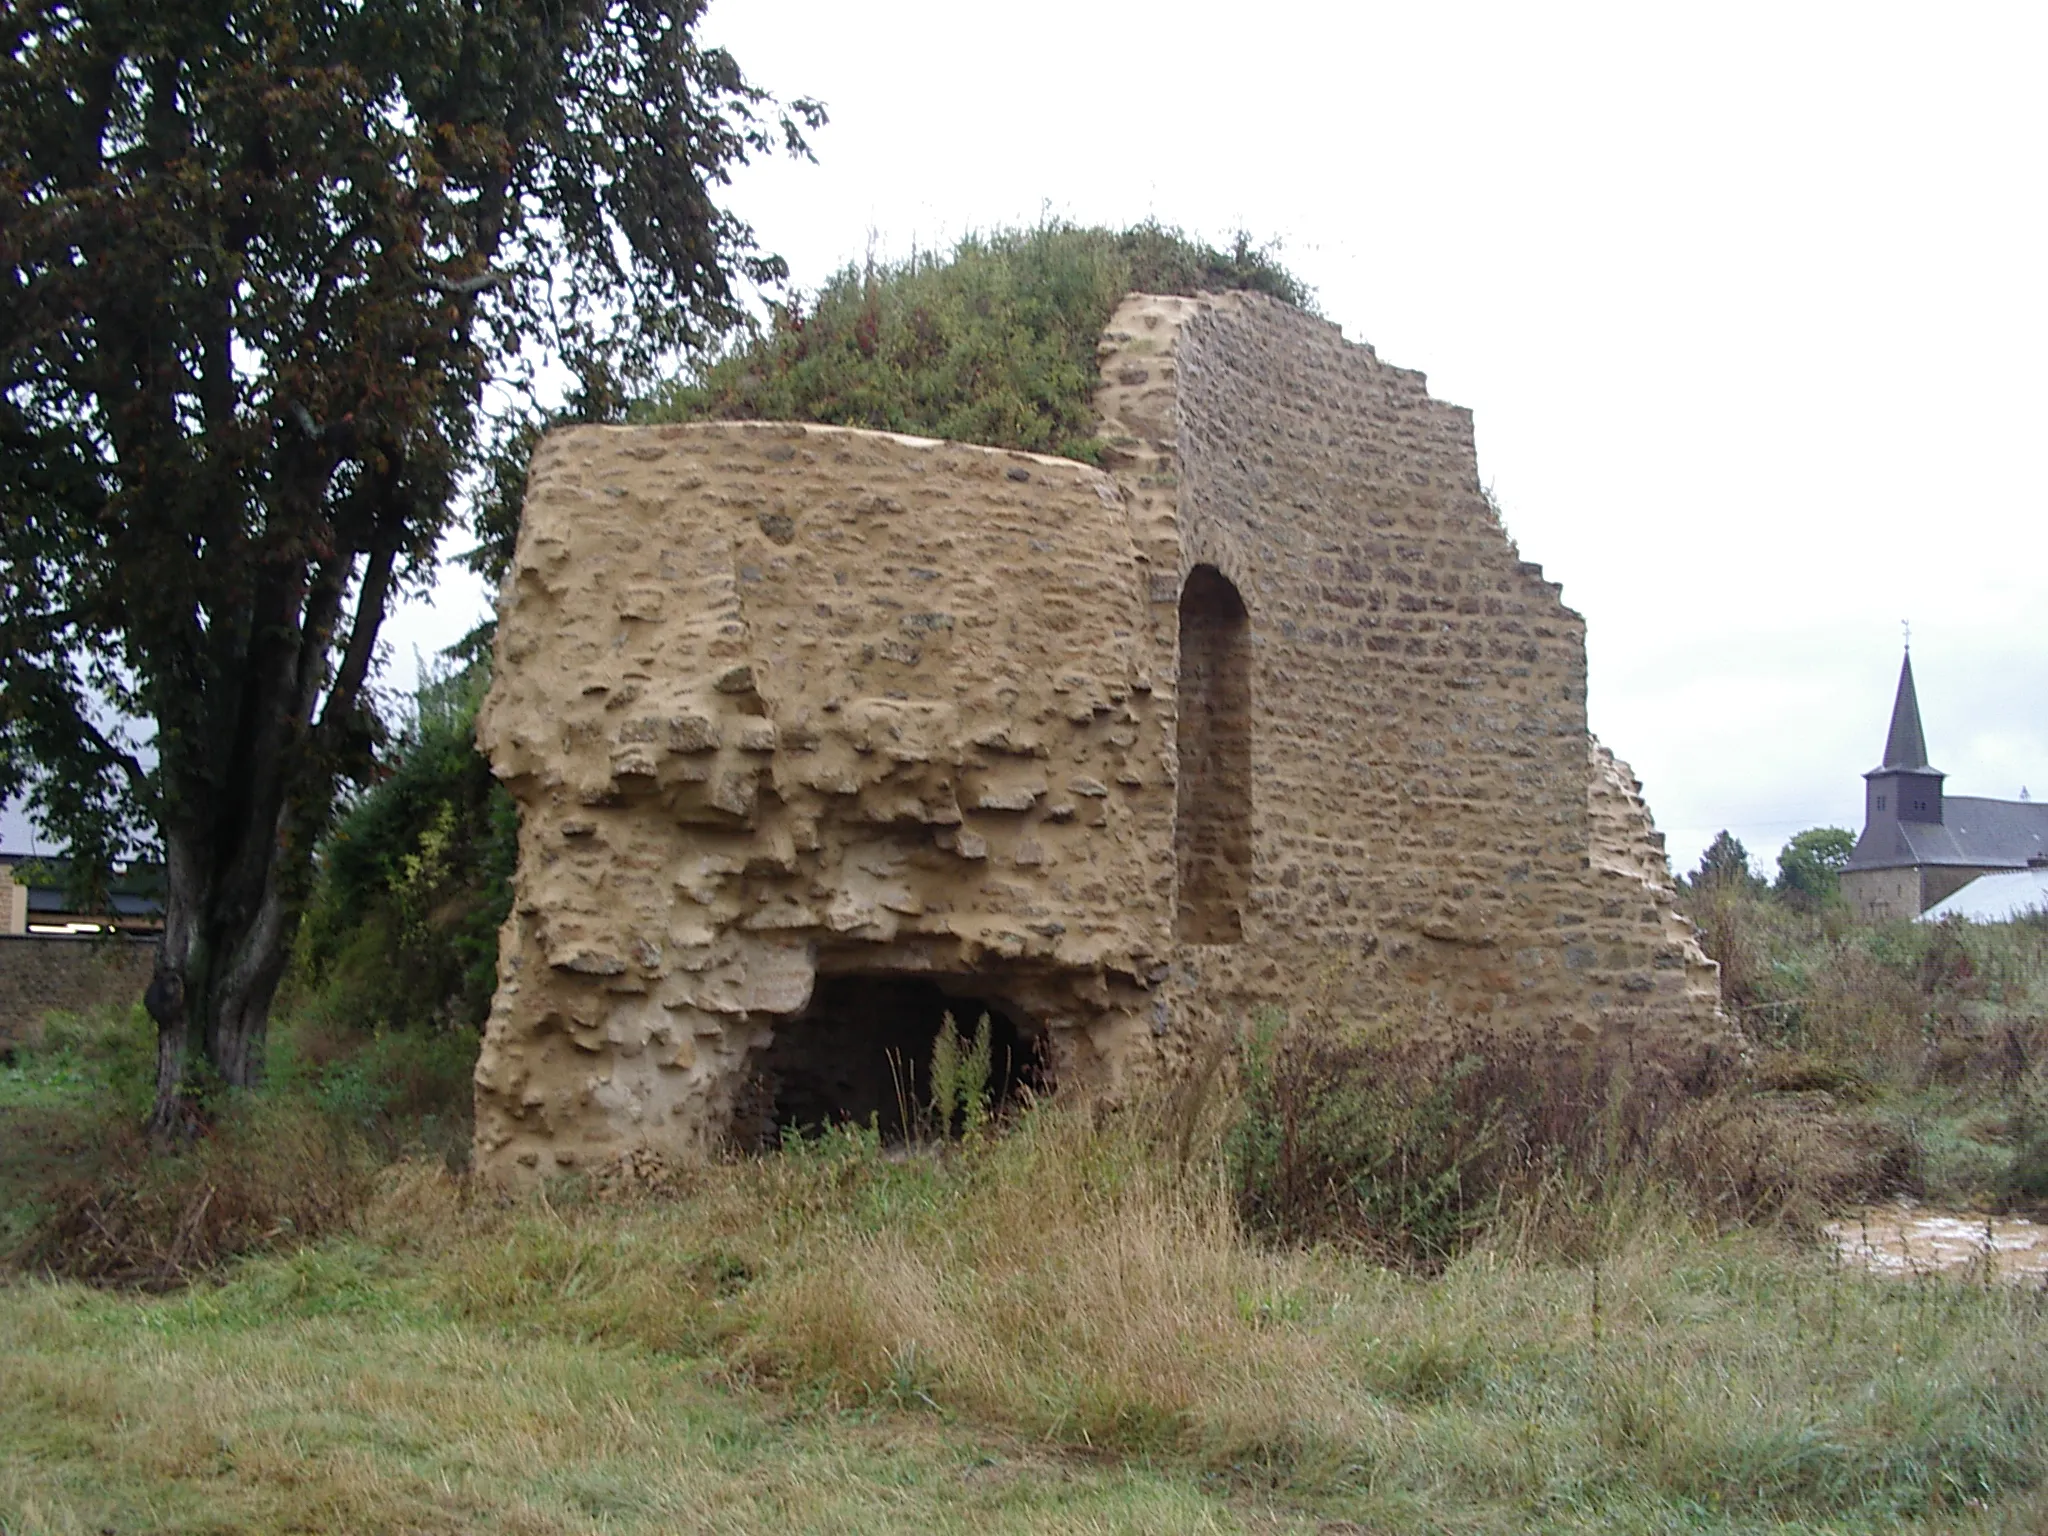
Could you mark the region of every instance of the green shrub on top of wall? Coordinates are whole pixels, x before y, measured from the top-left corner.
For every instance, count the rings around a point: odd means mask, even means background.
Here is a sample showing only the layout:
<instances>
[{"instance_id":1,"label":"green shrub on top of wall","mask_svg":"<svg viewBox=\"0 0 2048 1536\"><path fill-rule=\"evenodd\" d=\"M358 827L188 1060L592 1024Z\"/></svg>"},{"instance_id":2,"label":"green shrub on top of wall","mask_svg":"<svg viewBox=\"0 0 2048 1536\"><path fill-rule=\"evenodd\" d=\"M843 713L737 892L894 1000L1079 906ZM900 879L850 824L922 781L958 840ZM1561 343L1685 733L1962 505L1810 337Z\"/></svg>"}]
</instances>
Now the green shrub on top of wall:
<instances>
[{"instance_id":1,"label":"green shrub on top of wall","mask_svg":"<svg viewBox=\"0 0 2048 1536\"><path fill-rule=\"evenodd\" d=\"M697 378L663 387L635 413L643 420L742 419L798 420L897 432L1099 461L1091 399L1097 382L1097 344L1117 304L1133 291L1181 294L1249 289L1307 308L1310 290L1243 234L1225 251L1152 223L1120 231L1055 224L965 238L946 259L918 254L901 263L849 264L808 301L777 309L770 329L702 369Z\"/></svg>"}]
</instances>

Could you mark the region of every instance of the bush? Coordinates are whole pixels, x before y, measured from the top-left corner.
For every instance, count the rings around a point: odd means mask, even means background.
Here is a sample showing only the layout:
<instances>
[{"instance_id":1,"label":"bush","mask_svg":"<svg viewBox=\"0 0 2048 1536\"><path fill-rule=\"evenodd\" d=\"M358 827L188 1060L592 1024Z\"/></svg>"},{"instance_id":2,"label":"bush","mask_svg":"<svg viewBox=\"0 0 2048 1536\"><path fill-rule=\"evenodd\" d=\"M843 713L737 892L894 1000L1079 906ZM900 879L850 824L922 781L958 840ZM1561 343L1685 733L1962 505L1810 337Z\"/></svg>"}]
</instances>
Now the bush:
<instances>
[{"instance_id":1,"label":"bush","mask_svg":"<svg viewBox=\"0 0 2048 1536\"><path fill-rule=\"evenodd\" d=\"M0 1251L12 1264L106 1284L162 1289L214 1272L239 1255L292 1245L353 1222L379 1164L408 1153L427 1153L451 1168L467 1161L476 1034L460 1029L332 1033L294 1019L273 1033L269 1081L255 1093L235 1093L215 1083L202 1095L205 1127L191 1147L153 1151L140 1133L154 1087L155 1027L139 1007L52 1015L0 1080Z\"/></svg>"},{"instance_id":2,"label":"bush","mask_svg":"<svg viewBox=\"0 0 2048 1536\"><path fill-rule=\"evenodd\" d=\"M1750 1085L1769 1094L1811 1096L1826 1101L1772 1111L1811 1143L1816 1198L1851 1199L1855 1191L1899 1191L1958 1206L1992 1199L2031 1204L2048 1196L2048 1137L2039 1132L2044 1060L2048 1062L2048 924L1855 923L1838 903L1801 909L1738 882L1695 881L1683 897L1709 955L1722 964L1724 999L1755 1047Z\"/></svg>"},{"instance_id":3,"label":"bush","mask_svg":"<svg viewBox=\"0 0 2048 1536\"><path fill-rule=\"evenodd\" d=\"M273 1036L271 1089L275 1094L296 1097L349 1132L364 1138L386 1156L425 1152L458 1167L466 1163L473 1124L474 1072L481 1039L477 1029L462 1025L434 1029L375 1029L367 1034L296 1018Z\"/></svg>"},{"instance_id":4,"label":"bush","mask_svg":"<svg viewBox=\"0 0 2048 1536\"><path fill-rule=\"evenodd\" d=\"M474 720L489 682L487 668L480 663L429 677L421 686L388 775L358 798L321 845L315 889L296 938L284 1011L333 1030L368 1033L381 1029L474 1029L484 1022L495 987L498 929L509 912L516 853L516 811L474 744Z\"/></svg>"},{"instance_id":5,"label":"bush","mask_svg":"<svg viewBox=\"0 0 2048 1536\"><path fill-rule=\"evenodd\" d=\"M1855 924L1838 908L1803 914L1752 888L1726 883L1691 886L1683 899L1708 955L1721 965L1724 1002L1753 1041L1766 1048L1806 1053L1872 1084L1908 1090L1942 1079L2010 1089L2038 1050L2048 1012L2048 946L2041 927L2020 923L1975 925L1964 922Z\"/></svg>"},{"instance_id":6,"label":"bush","mask_svg":"<svg viewBox=\"0 0 2048 1536\"><path fill-rule=\"evenodd\" d=\"M1595 1183L1642 1162L1671 1107L1685 1096L1682 1086L1661 1070L1638 1070L1575 1053L1517 1049L1470 1034L1435 1035L1390 1024L1347 1027L1268 1014L1253 1023L1241 1053L1238 1113L1225 1138L1225 1154L1240 1216L1251 1229L1288 1244L1344 1241L1392 1263L1437 1268L1492 1226L1510 1200L1559 1175Z\"/></svg>"},{"instance_id":7,"label":"bush","mask_svg":"<svg viewBox=\"0 0 2048 1536\"><path fill-rule=\"evenodd\" d=\"M1505 1241L1555 1255L1596 1252L1618 1214L1649 1204L1716 1228L1758 1224L1808 1232L1845 1203L1921 1189L1923 1152L1897 1116L1841 1102L1865 1096L1862 1085L1815 1059L1778 1055L1779 1076L1731 1077L1715 1062L1684 1079L1662 1064L1564 1049L1534 1049L1479 1034L1433 1033L1388 1023L1363 1028L1266 1016L1249 1031L1242 1050L1235 1105L1222 1147L1239 1216L1252 1232L1286 1245L1337 1242L1398 1266L1432 1272L1475 1243Z\"/></svg>"},{"instance_id":8,"label":"bush","mask_svg":"<svg viewBox=\"0 0 2048 1536\"><path fill-rule=\"evenodd\" d=\"M2013 1130L2014 1155L2004 1183L2004 1193L2015 1202L2038 1208L2048 1207L2048 1083L2036 1083L2022 1099Z\"/></svg>"},{"instance_id":9,"label":"bush","mask_svg":"<svg viewBox=\"0 0 2048 1536\"><path fill-rule=\"evenodd\" d=\"M98 1283L164 1290L218 1270L235 1256L301 1244L350 1225L362 1213L373 1190L372 1163L359 1142L302 1103L255 1100L236 1105L187 1151L168 1156L154 1153L130 1121L109 1127L103 1162L91 1174L63 1182L50 1193L50 1209L12 1260L25 1268Z\"/></svg>"},{"instance_id":10,"label":"bush","mask_svg":"<svg viewBox=\"0 0 2048 1536\"><path fill-rule=\"evenodd\" d=\"M900 432L1099 461L1093 405L1100 337L1117 303L1131 291L1188 294L1236 289L1257 291L1305 307L1309 290L1243 234L1225 252L1153 223L1119 231L1051 224L966 238L945 261L918 255L903 263L850 265L829 280L809 304L778 310L768 333L704 368L695 380L669 387L639 409L641 419L661 421L708 418L798 420Z\"/></svg>"}]
</instances>

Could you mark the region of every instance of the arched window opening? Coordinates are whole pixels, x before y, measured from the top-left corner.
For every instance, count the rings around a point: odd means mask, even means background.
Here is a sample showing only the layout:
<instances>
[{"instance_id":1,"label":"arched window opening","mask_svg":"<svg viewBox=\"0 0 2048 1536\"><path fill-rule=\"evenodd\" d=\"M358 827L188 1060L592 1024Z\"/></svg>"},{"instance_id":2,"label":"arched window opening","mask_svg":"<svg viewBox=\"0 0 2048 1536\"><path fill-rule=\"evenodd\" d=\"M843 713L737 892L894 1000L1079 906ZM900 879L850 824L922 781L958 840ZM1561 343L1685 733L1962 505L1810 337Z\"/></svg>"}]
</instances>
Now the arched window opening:
<instances>
[{"instance_id":1,"label":"arched window opening","mask_svg":"<svg viewBox=\"0 0 2048 1536\"><path fill-rule=\"evenodd\" d=\"M1176 934L1183 942L1203 944L1239 943L1251 869L1251 670L1248 613L1236 587L1214 567L1201 564L1189 574L1179 603L1178 782L1176 829L1177 891Z\"/></svg>"}]
</instances>

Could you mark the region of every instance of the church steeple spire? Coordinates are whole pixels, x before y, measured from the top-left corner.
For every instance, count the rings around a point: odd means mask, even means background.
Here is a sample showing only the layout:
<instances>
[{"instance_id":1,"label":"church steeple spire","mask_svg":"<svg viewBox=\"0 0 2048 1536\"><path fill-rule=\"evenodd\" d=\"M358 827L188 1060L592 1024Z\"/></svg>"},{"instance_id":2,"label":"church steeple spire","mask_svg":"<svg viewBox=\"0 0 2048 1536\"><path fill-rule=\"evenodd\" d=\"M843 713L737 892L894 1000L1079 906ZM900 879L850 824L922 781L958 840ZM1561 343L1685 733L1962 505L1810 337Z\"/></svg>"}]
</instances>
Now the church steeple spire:
<instances>
[{"instance_id":1,"label":"church steeple spire","mask_svg":"<svg viewBox=\"0 0 2048 1536\"><path fill-rule=\"evenodd\" d=\"M1930 771L1911 664L1909 649L1902 663L1881 770Z\"/></svg>"},{"instance_id":2,"label":"church steeple spire","mask_svg":"<svg viewBox=\"0 0 2048 1536\"><path fill-rule=\"evenodd\" d=\"M1909 651L1903 660L1882 764L1866 774L1866 839L1874 826L1904 823L1942 823L1944 818L1942 783L1945 775L1929 765Z\"/></svg>"}]
</instances>

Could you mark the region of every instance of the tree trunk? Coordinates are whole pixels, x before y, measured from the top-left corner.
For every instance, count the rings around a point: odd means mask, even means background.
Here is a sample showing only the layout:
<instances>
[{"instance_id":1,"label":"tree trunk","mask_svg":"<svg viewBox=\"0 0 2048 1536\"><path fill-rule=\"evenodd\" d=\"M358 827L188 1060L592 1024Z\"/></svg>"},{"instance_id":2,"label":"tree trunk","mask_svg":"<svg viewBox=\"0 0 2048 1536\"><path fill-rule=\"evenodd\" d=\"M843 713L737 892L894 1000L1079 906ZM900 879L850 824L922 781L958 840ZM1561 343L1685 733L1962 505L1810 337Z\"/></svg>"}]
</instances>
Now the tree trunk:
<instances>
[{"instance_id":1,"label":"tree trunk","mask_svg":"<svg viewBox=\"0 0 2048 1536\"><path fill-rule=\"evenodd\" d=\"M160 1147L190 1140L202 1124L194 1068L203 1065L204 1076L232 1090L258 1086L263 1074L269 1009L283 974L295 903L286 903L284 889L297 884L281 856L263 866L253 889L248 881L209 880L201 876L190 837L166 830L167 894L164 935L144 1004L159 1028L156 1099L146 1128ZM275 832L263 842L276 846Z\"/></svg>"},{"instance_id":2,"label":"tree trunk","mask_svg":"<svg viewBox=\"0 0 2048 1536\"><path fill-rule=\"evenodd\" d=\"M157 1094L148 1129L161 1145L192 1135L199 1122L191 1067L203 1061L212 1079L231 1089L254 1088L263 1074L268 1016L311 878L314 844L326 826L342 758L390 590L401 531L415 512L399 474L403 456L393 448L379 480L368 549L339 547L311 572L303 559L287 558L265 569L252 592L245 626L220 628L223 653L209 671L237 682L215 701L175 699L176 715L158 714L167 886L164 938L145 1003L159 1030ZM298 498L316 508L336 460L323 449L314 458ZM335 625L352 579L355 587L354 615L338 663L329 670Z\"/></svg>"}]
</instances>

